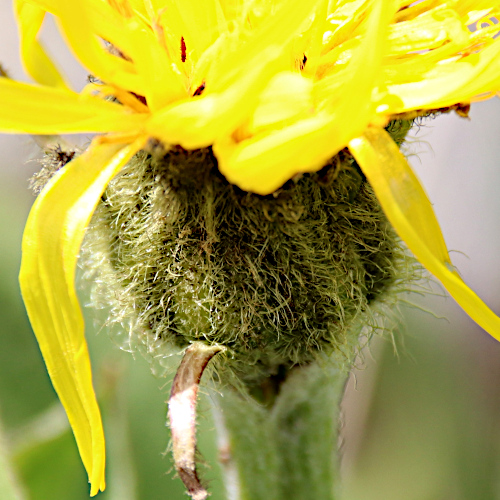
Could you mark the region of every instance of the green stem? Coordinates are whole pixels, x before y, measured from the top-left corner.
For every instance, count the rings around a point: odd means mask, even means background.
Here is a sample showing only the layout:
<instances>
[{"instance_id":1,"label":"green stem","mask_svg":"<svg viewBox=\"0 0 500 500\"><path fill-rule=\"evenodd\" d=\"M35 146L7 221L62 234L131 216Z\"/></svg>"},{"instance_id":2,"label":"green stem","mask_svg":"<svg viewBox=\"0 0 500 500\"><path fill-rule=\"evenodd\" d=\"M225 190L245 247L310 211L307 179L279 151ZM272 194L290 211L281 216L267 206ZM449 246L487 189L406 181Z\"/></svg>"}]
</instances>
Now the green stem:
<instances>
[{"instance_id":1,"label":"green stem","mask_svg":"<svg viewBox=\"0 0 500 500\"><path fill-rule=\"evenodd\" d=\"M315 364L295 369L289 374L272 406L265 407L229 388L212 398L219 439L219 450L226 479L228 500L335 500L339 498L337 491L339 485L338 430L339 407L348 373L344 366L331 359L320 358Z\"/></svg>"},{"instance_id":2,"label":"green stem","mask_svg":"<svg viewBox=\"0 0 500 500\"><path fill-rule=\"evenodd\" d=\"M0 498L3 500L23 500L24 496L21 488L16 479L13 468L11 466L10 455L6 443L4 439L3 428L0 422Z\"/></svg>"}]
</instances>

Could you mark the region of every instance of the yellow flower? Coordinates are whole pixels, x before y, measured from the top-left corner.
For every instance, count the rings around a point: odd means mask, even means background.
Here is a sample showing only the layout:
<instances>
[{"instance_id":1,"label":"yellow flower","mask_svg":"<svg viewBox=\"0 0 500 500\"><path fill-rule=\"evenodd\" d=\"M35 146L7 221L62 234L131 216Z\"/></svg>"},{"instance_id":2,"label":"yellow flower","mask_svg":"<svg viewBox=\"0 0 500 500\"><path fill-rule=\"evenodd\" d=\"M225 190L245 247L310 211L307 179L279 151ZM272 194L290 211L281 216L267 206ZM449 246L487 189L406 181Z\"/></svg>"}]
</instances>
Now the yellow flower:
<instances>
[{"instance_id":1,"label":"yellow flower","mask_svg":"<svg viewBox=\"0 0 500 500\"><path fill-rule=\"evenodd\" d=\"M20 279L25 304L56 390L68 414L91 485L91 496L104 488L104 440L100 414L94 395L82 316L74 286L75 267L85 229L107 183L150 138L188 149L212 146L221 171L232 184L259 194L270 194L296 174L315 171L340 150L348 146L372 186L390 222L421 263L440 280L459 304L489 333L500 340L500 319L466 286L451 263L436 217L421 185L383 126L398 115L415 116L493 96L500 88L499 1L475 0L329 0L15 0L23 63L37 86L0 78L0 131L8 133L59 134L83 132L98 134L87 151L56 174L35 202L26 226ZM54 15L70 48L97 80L79 93L72 91L37 39L46 12Z\"/></svg>"}]
</instances>

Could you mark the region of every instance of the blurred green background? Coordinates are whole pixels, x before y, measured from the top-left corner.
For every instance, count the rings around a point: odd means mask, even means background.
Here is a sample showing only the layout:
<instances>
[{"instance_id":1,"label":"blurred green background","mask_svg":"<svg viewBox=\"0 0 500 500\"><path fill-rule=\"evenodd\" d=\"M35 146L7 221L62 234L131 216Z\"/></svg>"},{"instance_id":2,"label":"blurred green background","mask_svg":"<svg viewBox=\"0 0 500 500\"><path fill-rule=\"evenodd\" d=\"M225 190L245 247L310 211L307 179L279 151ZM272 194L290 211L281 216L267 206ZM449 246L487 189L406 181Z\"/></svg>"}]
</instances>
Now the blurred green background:
<instances>
[{"instance_id":1,"label":"blurred green background","mask_svg":"<svg viewBox=\"0 0 500 500\"><path fill-rule=\"evenodd\" d=\"M403 297L419 307L402 305L402 323L395 333L397 354L391 341L377 338L359 361L349 382L343 405L341 450L345 500L500 500L500 344L474 325L451 299L438 295L411 295ZM89 486L65 417L52 389L22 305L17 282L22 230L33 197L27 188L27 179L36 168L37 147L30 138L0 135L0 375L0 500L77 500L88 498ZM415 132L410 157L432 200L454 260L465 279L496 312L500 314L500 195L500 140L500 102L496 100L474 105L470 122L449 115ZM146 360L119 350L104 332L92 331L90 320L88 335L97 390L102 408L108 442L108 489L97 497L103 500L173 500L186 498L179 480L172 479L172 465L167 451L169 436L165 423L169 379L155 379ZM214 430L206 400L201 410L199 433L201 451L207 462L202 474L209 482L215 500L224 499L216 457ZM16 78L24 78L18 61L15 29L9 1L0 4L4 30L0 35L1 61ZM80 88L86 76L59 43L58 60L70 70L72 81ZM46 37L55 36L49 25Z\"/></svg>"}]
</instances>

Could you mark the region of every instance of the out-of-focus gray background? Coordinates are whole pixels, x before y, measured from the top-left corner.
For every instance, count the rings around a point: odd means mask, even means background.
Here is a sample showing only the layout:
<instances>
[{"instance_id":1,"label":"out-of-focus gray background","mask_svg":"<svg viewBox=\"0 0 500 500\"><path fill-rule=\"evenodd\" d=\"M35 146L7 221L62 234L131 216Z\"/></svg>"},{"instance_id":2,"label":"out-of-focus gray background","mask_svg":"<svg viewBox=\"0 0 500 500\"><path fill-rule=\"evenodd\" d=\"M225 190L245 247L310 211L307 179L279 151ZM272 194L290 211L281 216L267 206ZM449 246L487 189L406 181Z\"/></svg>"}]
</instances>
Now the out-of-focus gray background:
<instances>
[{"instance_id":1,"label":"out-of-focus gray background","mask_svg":"<svg viewBox=\"0 0 500 500\"><path fill-rule=\"evenodd\" d=\"M500 344L475 325L450 298L435 295L421 296L414 294L406 298L419 306L401 306L404 321L395 333L398 354L389 340L375 340L351 378L344 401L342 431L344 491L345 500L500 500ZM0 490L6 495L2 480L17 484L17 490L5 499L78 500L88 497L88 485L70 431L54 394L24 312L17 283L22 231L33 197L27 188L27 180L36 169L37 146L30 137L0 135L0 418L3 435L0 440ZM496 99L473 105L470 122L452 115L442 117L413 132L410 159L432 201L454 261L465 280L496 312L500 314L500 101ZM166 380L153 378L147 363L141 358L119 351L104 333L88 332L96 382L104 414L109 450L108 490L100 497L116 500L152 500L185 498L178 480L171 480L171 460L162 456L169 442L165 421ZM17 33L9 0L0 0L0 61L14 78L25 80L17 52ZM208 409L202 410L200 429L201 449L214 466L204 472L212 484L214 500L223 498L213 451L213 430ZM74 61L50 24L43 34L77 89L84 85L87 73Z\"/></svg>"}]
</instances>

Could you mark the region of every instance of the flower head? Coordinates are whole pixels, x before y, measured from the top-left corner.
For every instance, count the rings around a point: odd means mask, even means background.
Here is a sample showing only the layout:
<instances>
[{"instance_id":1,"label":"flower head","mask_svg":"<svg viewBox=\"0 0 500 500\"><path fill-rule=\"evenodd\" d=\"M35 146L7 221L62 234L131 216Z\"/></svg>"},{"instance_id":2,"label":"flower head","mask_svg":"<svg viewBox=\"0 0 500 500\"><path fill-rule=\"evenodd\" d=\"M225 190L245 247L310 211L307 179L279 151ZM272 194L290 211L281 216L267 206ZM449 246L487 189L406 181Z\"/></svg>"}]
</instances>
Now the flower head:
<instances>
[{"instance_id":1,"label":"flower head","mask_svg":"<svg viewBox=\"0 0 500 500\"><path fill-rule=\"evenodd\" d=\"M500 339L500 319L466 286L451 263L436 217L421 185L384 127L394 117L413 117L439 110L464 109L470 102L494 96L500 89L499 1L475 0L329 0L79 0L15 0L23 61L36 86L0 77L0 131L9 133L60 134L83 132L99 134L87 150L55 175L37 199L28 220L24 236L21 287L26 306L55 387L68 414L92 486L91 495L104 488L104 442L99 411L93 391L83 321L74 286L75 265L85 229L105 187L134 154L154 138L167 147L177 145L188 150L212 146L221 174L242 189L263 195L271 193L297 174L316 171L347 146L372 186L390 222L421 263L440 280L459 304L490 334ZM69 46L94 78L80 93L72 91L37 39L45 14L53 14Z\"/></svg>"}]
</instances>

